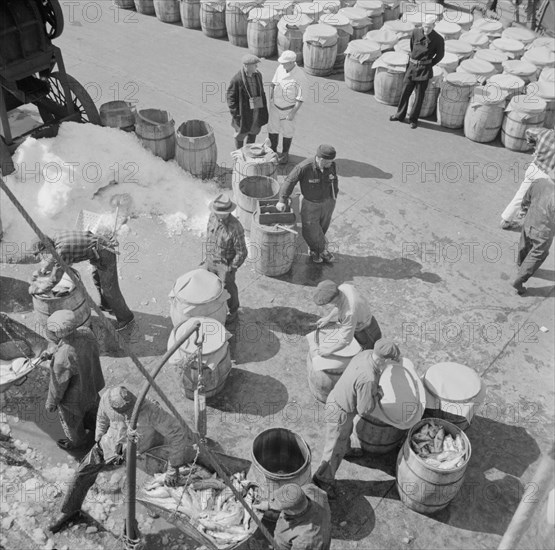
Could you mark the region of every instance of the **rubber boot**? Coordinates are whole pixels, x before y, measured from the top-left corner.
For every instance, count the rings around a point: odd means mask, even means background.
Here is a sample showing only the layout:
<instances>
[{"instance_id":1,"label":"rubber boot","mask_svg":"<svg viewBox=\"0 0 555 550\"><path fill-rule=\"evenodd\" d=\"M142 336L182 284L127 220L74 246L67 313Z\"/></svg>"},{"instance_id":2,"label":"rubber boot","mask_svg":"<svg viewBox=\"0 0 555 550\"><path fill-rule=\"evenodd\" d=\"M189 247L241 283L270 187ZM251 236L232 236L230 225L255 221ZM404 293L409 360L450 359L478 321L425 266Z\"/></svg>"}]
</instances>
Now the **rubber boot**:
<instances>
[{"instance_id":1,"label":"rubber boot","mask_svg":"<svg viewBox=\"0 0 555 550\"><path fill-rule=\"evenodd\" d=\"M247 137L247 143L250 144L257 142L256 141L256 137L258 137L254 134L248 134Z\"/></svg>"},{"instance_id":2,"label":"rubber boot","mask_svg":"<svg viewBox=\"0 0 555 550\"><path fill-rule=\"evenodd\" d=\"M269 134L270 144L271 149L276 153L277 153L279 142L279 134Z\"/></svg>"},{"instance_id":3,"label":"rubber boot","mask_svg":"<svg viewBox=\"0 0 555 550\"><path fill-rule=\"evenodd\" d=\"M279 159L280 164L287 164L289 161L289 151L291 146L292 140L292 138L285 138L284 136L283 140L282 149L282 153L280 156L280 161Z\"/></svg>"},{"instance_id":4,"label":"rubber boot","mask_svg":"<svg viewBox=\"0 0 555 550\"><path fill-rule=\"evenodd\" d=\"M235 139L235 144L236 150L242 149L244 145L244 140Z\"/></svg>"}]
</instances>

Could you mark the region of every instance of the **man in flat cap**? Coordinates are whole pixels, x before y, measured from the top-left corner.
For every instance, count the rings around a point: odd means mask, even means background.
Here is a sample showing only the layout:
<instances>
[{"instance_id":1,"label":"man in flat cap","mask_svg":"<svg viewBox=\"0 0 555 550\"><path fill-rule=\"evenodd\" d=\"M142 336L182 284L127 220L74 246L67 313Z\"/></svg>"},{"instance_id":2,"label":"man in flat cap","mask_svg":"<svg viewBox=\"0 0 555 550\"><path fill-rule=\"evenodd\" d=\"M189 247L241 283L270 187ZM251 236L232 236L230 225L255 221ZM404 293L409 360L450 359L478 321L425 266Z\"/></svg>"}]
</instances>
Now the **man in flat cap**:
<instances>
[{"instance_id":1,"label":"man in flat cap","mask_svg":"<svg viewBox=\"0 0 555 550\"><path fill-rule=\"evenodd\" d=\"M329 250L325 236L329 228L338 193L338 180L335 163L336 151L332 145L323 144L318 147L315 157L309 158L296 165L285 180L280 189L279 201L275 207L280 211L284 211L290 196L296 184L300 183L302 198L301 212L302 228L302 234L309 248L311 258L314 263L333 262L335 257Z\"/></svg>"},{"instance_id":2,"label":"man in flat cap","mask_svg":"<svg viewBox=\"0 0 555 550\"><path fill-rule=\"evenodd\" d=\"M383 394L379 385L379 381L382 371L391 363L400 365L401 355L398 345L389 340L381 339L376 342L373 350L364 350L357 354L350 362L329 395L326 404L326 410L331 412L326 424L326 436L324 448L320 465L313 477L313 482L328 493L329 498L335 498L335 491L334 482L336 473L345 455L349 456L350 438L353 431L354 420L357 414L361 416L370 414L377 405Z\"/></svg>"},{"instance_id":3,"label":"man in flat cap","mask_svg":"<svg viewBox=\"0 0 555 550\"><path fill-rule=\"evenodd\" d=\"M294 51L285 50L278 59L279 65L273 77L271 86L268 131L272 150L277 153L280 133L282 137L282 152L279 156L279 164L287 164L289 160L289 152L294 135L296 116L303 103L308 84L304 73L296 63L297 55Z\"/></svg>"},{"instance_id":4,"label":"man in flat cap","mask_svg":"<svg viewBox=\"0 0 555 550\"><path fill-rule=\"evenodd\" d=\"M289 483L282 486L271 495L269 501L263 501L255 507L260 510L275 510L281 512L277 521L274 533L274 539L277 543L276 550L329 550L331 542L331 514L326 493L311 483L301 486L295 483Z\"/></svg>"},{"instance_id":5,"label":"man in flat cap","mask_svg":"<svg viewBox=\"0 0 555 550\"><path fill-rule=\"evenodd\" d=\"M416 129L424 97L429 81L433 76L433 67L444 58L444 38L434 30L436 18L430 14L425 16L422 26L414 29L411 36L409 62L404 76L402 93L396 113L390 117L390 120L403 122L407 113L409 100L414 89L415 91L415 100L409 118L411 129Z\"/></svg>"},{"instance_id":6,"label":"man in flat cap","mask_svg":"<svg viewBox=\"0 0 555 550\"><path fill-rule=\"evenodd\" d=\"M131 417L136 401L136 396L124 386L115 386L106 390L101 397L96 424L96 444L82 460L69 486L62 505L61 514L49 528L51 532L56 533L63 529L67 523L78 516L89 489L93 486L100 472L123 464L125 460L129 429ZM138 455L154 447L167 444L170 448L165 483L170 486L175 486L179 478L179 468L192 460L195 453L192 446L193 434L189 429L184 430L174 417L152 401L145 399L141 406L134 435L136 438Z\"/></svg>"},{"instance_id":7,"label":"man in flat cap","mask_svg":"<svg viewBox=\"0 0 555 550\"><path fill-rule=\"evenodd\" d=\"M240 305L238 291L236 283L236 273L238 269L244 262L248 253L242 224L232 213L236 207L235 203L231 201L227 195L219 194L210 205L211 212L208 223L204 255L204 267L219 277L230 296L228 300L228 316L226 324L231 325L237 320L238 312Z\"/></svg>"},{"instance_id":8,"label":"man in flat cap","mask_svg":"<svg viewBox=\"0 0 555 550\"><path fill-rule=\"evenodd\" d=\"M232 125L235 131L235 146L237 150L243 147L245 138L247 138L247 143L254 143L261 127L268 123L268 113L267 102L261 73L256 69L261 60L256 56L251 54L247 54L242 57L243 68L233 76L227 89L227 102L232 118Z\"/></svg>"},{"instance_id":9,"label":"man in flat cap","mask_svg":"<svg viewBox=\"0 0 555 550\"><path fill-rule=\"evenodd\" d=\"M72 310L58 310L48 317L46 328L46 336L52 345L41 357L50 359L50 380L48 394L45 406L47 411L52 413L57 410L66 438L56 441L59 447L66 450L76 450L87 446L86 429L94 430L100 398L99 394L105 384L100 362L99 348L94 333L87 327L79 327L79 320Z\"/></svg>"},{"instance_id":10,"label":"man in flat cap","mask_svg":"<svg viewBox=\"0 0 555 550\"><path fill-rule=\"evenodd\" d=\"M329 313L317 321L317 327L322 328L333 322L338 324L337 330L333 331L329 342L323 342L317 353L322 356L328 356L342 349L350 344L354 337L362 349L373 349L375 342L382 337L381 331L368 303L354 285L346 283L339 285L329 279L318 284L313 297L314 303L322 307L329 304L333 306Z\"/></svg>"}]
</instances>

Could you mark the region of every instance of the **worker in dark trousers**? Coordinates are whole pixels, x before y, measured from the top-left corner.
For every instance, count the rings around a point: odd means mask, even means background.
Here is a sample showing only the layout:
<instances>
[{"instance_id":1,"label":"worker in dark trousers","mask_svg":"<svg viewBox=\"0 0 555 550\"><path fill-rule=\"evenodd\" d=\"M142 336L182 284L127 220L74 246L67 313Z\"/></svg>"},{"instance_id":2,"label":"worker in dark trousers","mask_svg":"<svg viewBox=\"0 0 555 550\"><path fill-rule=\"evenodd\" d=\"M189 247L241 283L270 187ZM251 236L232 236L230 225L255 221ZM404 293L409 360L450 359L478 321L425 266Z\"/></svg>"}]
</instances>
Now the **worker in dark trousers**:
<instances>
[{"instance_id":1,"label":"worker in dark trousers","mask_svg":"<svg viewBox=\"0 0 555 550\"><path fill-rule=\"evenodd\" d=\"M322 145L318 147L315 157L309 158L296 165L287 177L281 187L279 198L276 208L280 211L284 211L288 200L296 184L300 183L302 198L301 212L302 234L309 248L311 258L314 263L330 263L334 261L334 255L329 251L327 241L325 237L330 225L338 194L338 180L335 162L336 152L335 148L330 145Z\"/></svg>"},{"instance_id":2,"label":"worker in dark trousers","mask_svg":"<svg viewBox=\"0 0 555 550\"><path fill-rule=\"evenodd\" d=\"M429 81L433 76L433 67L444 58L444 38L434 30L436 18L432 15L426 15L422 26L414 29L411 36L409 62L404 76L402 93L396 113L390 116L390 120L403 122L407 113L410 96L415 90L415 100L409 118L411 129L416 129L424 97Z\"/></svg>"},{"instance_id":3,"label":"worker in dark trousers","mask_svg":"<svg viewBox=\"0 0 555 550\"><path fill-rule=\"evenodd\" d=\"M520 239L517 262L518 268L517 276L512 285L519 295L524 295L526 291L524 284L540 267L547 257L555 234L555 189L553 180L549 178L542 178L534 181L524 196L522 203L522 208L526 213Z\"/></svg>"}]
</instances>

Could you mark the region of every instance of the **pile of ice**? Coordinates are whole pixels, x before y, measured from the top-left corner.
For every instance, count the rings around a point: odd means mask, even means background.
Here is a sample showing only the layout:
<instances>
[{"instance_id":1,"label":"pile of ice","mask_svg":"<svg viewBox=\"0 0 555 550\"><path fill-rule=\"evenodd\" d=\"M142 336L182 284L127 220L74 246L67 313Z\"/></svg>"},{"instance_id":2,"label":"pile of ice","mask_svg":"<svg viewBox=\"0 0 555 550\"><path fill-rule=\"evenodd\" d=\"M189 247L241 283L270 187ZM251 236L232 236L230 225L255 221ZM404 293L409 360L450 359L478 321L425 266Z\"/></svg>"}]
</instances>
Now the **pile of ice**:
<instances>
[{"instance_id":1,"label":"pile of ice","mask_svg":"<svg viewBox=\"0 0 555 550\"><path fill-rule=\"evenodd\" d=\"M37 140L30 137L18 148L13 157L17 172L5 178L6 183L40 228L47 233L61 229L74 228L79 211L84 210L106 215L111 220L115 219L114 194L128 193L132 198L132 203L126 206L124 215L137 216L159 216L166 225L169 235L181 234L185 229L200 235L205 229L209 213L208 204L218 192L216 182L204 182L183 171L175 161L165 161L144 149L136 136L116 129L87 124L68 122L61 124L57 137ZM33 241L34 233L6 196L2 196L0 210L4 232L4 240L20 243ZM98 191L114 180L118 183L92 197Z\"/></svg>"}]
</instances>

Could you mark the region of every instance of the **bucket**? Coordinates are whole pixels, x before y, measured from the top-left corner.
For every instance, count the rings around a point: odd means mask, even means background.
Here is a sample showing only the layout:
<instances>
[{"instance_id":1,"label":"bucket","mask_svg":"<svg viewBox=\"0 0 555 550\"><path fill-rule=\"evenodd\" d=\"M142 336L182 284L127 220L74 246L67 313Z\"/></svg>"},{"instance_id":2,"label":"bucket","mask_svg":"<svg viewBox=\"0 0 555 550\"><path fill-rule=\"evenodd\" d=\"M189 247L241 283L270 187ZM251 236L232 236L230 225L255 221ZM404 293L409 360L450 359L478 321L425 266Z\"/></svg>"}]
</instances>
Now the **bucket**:
<instances>
[{"instance_id":1,"label":"bucket","mask_svg":"<svg viewBox=\"0 0 555 550\"><path fill-rule=\"evenodd\" d=\"M526 94L532 97L541 97L546 103L546 111L544 123L544 127L548 129L553 129L555 125L555 88L552 82L538 81L528 85L526 89Z\"/></svg>"},{"instance_id":2,"label":"bucket","mask_svg":"<svg viewBox=\"0 0 555 550\"><path fill-rule=\"evenodd\" d=\"M356 91L365 92L372 91L374 87L374 79L375 69L371 68L373 63L381 54L380 46L375 42L368 40L354 40L349 43L345 53L345 82L348 88Z\"/></svg>"},{"instance_id":3,"label":"bucket","mask_svg":"<svg viewBox=\"0 0 555 550\"><path fill-rule=\"evenodd\" d=\"M536 80L537 67L531 63L524 60L509 60L502 63L503 69L503 73L519 77L527 84L531 82Z\"/></svg>"},{"instance_id":4,"label":"bucket","mask_svg":"<svg viewBox=\"0 0 555 550\"><path fill-rule=\"evenodd\" d=\"M408 39L410 40L413 31L415 27L413 23L408 22L399 20L387 20L383 26L384 29L388 29L397 34L399 40Z\"/></svg>"},{"instance_id":5,"label":"bucket","mask_svg":"<svg viewBox=\"0 0 555 550\"><path fill-rule=\"evenodd\" d=\"M483 33L472 31L464 32L460 35L460 40L467 42L471 45L474 51L482 49L487 49L489 45L489 40L487 36Z\"/></svg>"},{"instance_id":6,"label":"bucket","mask_svg":"<svg viewBox=\"0 0 555 550\"><path fill-rule=\"evenodd\" d=\"M474 89L473 95L469 103L464 120L464 133L467 138L475 142L482 143L488 143L494 141L499 133L502 124L506 102L506 96L490 86L479 86Z\"/></svg>"},{"instance_id":7,"label":"bucket","mask_svg":"<svg viewBox=\"0 0 555 550\"><path fill-rule=\"evenodd\" d=\"M135 9L139 13L146 15L155 15L154 0L134 0Z\"/></svg>"},{"instance_id":8,"label":"bucket","mask_svg":"<svg viewBox=\"0 0 555 550\"><path fill-rule=\"evenodd\" d=\"M353 29L347 17L338 13L331 13L329 14L323 14L320 18L320 23L326 24L334 27L337 31L338 36L337 47L337 54L333 69L335 73L344 70L345 51L351 39Z\"/></svg>"},{"instance_id":9,"label":"bucket","mask_svg":"<svg viewBox=\"0 0 555 550\"><path fill-rule=\"evenodd\" d=\"M135 110L131 103L123 101L112 101L102 104L99 110L101 122L102 126L116 128L129 132L134 130L135 120Z\"/></svg>"},{"instance_id":10,"label":"bucket","mask_svg":"<svg viewBox=\"0 0 555 550\"><path fill-rule=\"evenodd\" d=\"M304 15L284 15L279 21L277 25L278 30L277 39L277 45L278 55L280 55L285 51L289 50L295 52L297 56L297 64L303 64L303 35L305 30L312 22L308 16Z\"/></svg>"},{"instance_id":11,"label":"bucket","mask_svg":"<svg viewBox=\"0 0 555 550\"><path fill-rule=\"evenodd\" d=\"M181 18L179 2L178 0L154 0L154 7L156 16L159 20L163 22L170 23L179 22Z\"/></svg>"},{"instance_id":12,"label":"bucket","mask_svg":"<svg viewBox=\"0 0 555 550\"><path fill-rule=\"evenodd\" d=\"M355 5L355 8L359 8L366 12L366 15L370 21L370 30L375 30L379 29L383 26L384 22L384 14L383 16L384 8L382 0L358 0Z\"/></svg>"},{"instance_id":13,"label":"bucket","mask_svg":"<svg viewBox=\"0 0 555 550\"><path fill-rule=\"evenodd\" d=\"M273 199L278 197L280 186L276 179L265 176L250 176L241 180L234 192L238 210L238 217L246 232L250 231L253 215L257 208L259 199Z\"/></svg>"},{"instance_id":14,"label":"bucket","mask_svg":"<svg viewBox=\"0 0 555 550\"><path fill-rule=\"evenodd\" d=\"M363 451L372 455L382 455L397 449L403 442L407 434L407 430L403 430L392 426L370 416L359 417L358 415L355 420L355 430Z\"/></svg>"},{"instance_id":15,"label":"bucket","mask_svg":"<svg viewBox=\"0 0 555 550\"><path fill-rule=\"evenodd\" d=\"M501 137L501 141L506 148L515 151L527 151L531 150L535 147L526 140L525 133L528 128L537 127L542 127L545 119L547 103L542 98L525 95L516 95L511 100L509 104L502 124Z\"/></svg>"},{"instance_id":16,"label":"bucket","mask_svg":"<svg viewBox=\"0 0 555 550\"><path fill-rule=\"evenodd\" d=\"M443 72L440 67L434 66L433 69L433 77L429 82L425 92L420 114L420 118L425 118L433 116L436 110L437 104L437 100L440 90L440 86L443 76ZM408 107L409 114L411 112L416 96L414 91L409 98Z\"/></svg>"},{"instance_id":17,"label":"bucket","mask_svg":"<svg viewBox=\"0 0 555 550\"><path fill-rule=\"evenodd\" d=\"M477 84L476 78L470 74L464 73L452 73L447 75L441 85L437 108L438 110L438 121L442 126L453 129L462 128L464 125L464 119L473 89Z\"/></svg>"},{"instance_id":18,"label":"bucket","mask_svg":"<svg viewBox=\"0 0 555 550\"><path fill-rule=\"evenodd\" d=\"M423 514L432 515L446 508L456 496L463 483L466 470L471 454L471 447L467 436L456 426L442 419L434 419L435 423L443 426L446 434L450 434L454 439L459 433L465 445L466 453L464 462L460 467L450 470L441 470L428 464L415 454L410 445L413 434L430 421L425 419L416 424L409 432L407 438L400 451L397 460L396 485L401 501L410 509Z\"/></svg>"},{"instance_id":19,"label":"bucket","mask_svg":"<svg viewBox=\"0 0 555 550\"><path fill-rule=\"evenodd\" d=\"M383 0L384 12L383 17L384 15L384 23L393 20L398 20L400 15L400 0Z\"/></svg>"},{"instance_id":20,"label":"bucket","mask_svg":"<svg viewBox=\"0 0 555 550\"><path fill-rule=\"evenodd\" d=\"M450 40L459 39L462 32L462 28L456 23L443 20L437 23L434 30L439 34L446 40Z\"/></svg>"},{"instance_id":21,"label":"bucket","mask_svg":"<svg viewBox=\"0 0 555 550\"><path fill-rule=\"evenodd\" d=\"M483 60L470 58L462 61L457 68L455 72L470 74L476 78L477 82L484 83L487 79L495 74L496 70L493 64Z\"/></svg>"},{"instance_id":22,"label":"bucket","mask_svg":"<svg viewBox=\"0 0 555 550\"><path fill-rule=\"evenodd\" d=\"M70 293L64 296L56 297L49 297L38 295L32 295L33 308L38 325L45 330L48 317L54 312L60 310L72 310L76 317L77 326L88 325L91 314L91 309L86 300L86 296L75 286ZM60 282L71 284L71 280L65 272ZM80 275L75 269L70 268L75 276L81 279Z\"/></svg>"},{"instance_id":23,"label":"bucket","mask_svg":"<svg viewBox=\"0 0 555 550\"><path fill-rule=\"evenodd\" d=\"M254 157L250 156L248 152L250 145L246 145L241 150L242 155L234 155L235 160L232 175L232 187L235 194L237 194L239 182L243 179L252 176L265 176L273 178L277 170L278 162L278 157L272 150L265 155Z\"/></svg>"},{"instance_id":24,"label":"bucket","mask_svg":"<svg viewBox=\"0 0 555 550\"><path fill-rule=\"evenodd\" d=\"M404 75L408 61L408 55L402 52L385 52L379 59L374 62L373 66L376 70L374 80L374 96L377 101L385 104L397 106L399 102L402 92Z\"/></svg>"},{"instance_id":25,"label":"bucket","mask_svg":"<svg viewBox=\"0 0 555 550\"><path fill-rule=\"evenodd\" d=\"M227 31L227 35L230 43L240 47L248 47L247 37L248 15L249 11L255 6L262 2L239 0L228 0L225 5L225 24Z\"/></svg>"},{"instance_id":26,"label":"bucket","mask_svg":"<svg viewBox=\"0 0 555 550\"><path fill-rule=\"evenodd\" d=\"M452 23L456 23L465 32L470 30L472 26L474 19L472 13L465 12L457 10L444 10L442 17L442 21Z\"/></svg>"},{"instance_id":27,"label":"bucket","mask_svg":"<svg viewBox=\"0 0 555 550\"><path fill-rule=\"evenodd\" d=\"M135 126L135 133L139 138L144 148L149 150L155 155L165 160L169 160L174 158L176 141L175 132L175 124L169 113L165 111L156 109L144 109L138 111Z\"/></svg>"},{"instance_id":28,"label":"bucket","mask_svg":"<svg viewBox=\"0 0 555 550\"><path fill-rule=\"evenodd\" d=\"M457 56L460 62L471 57L474 52L473 47L467 42L463 41L459 39L454 39L445 41L445 53L451 53Z\"/></svg>"},{"instance_id":29,"label":"bucket","mask_svg":"<svg viewBox=\"0 0 555 550\"><path fill-rule=\"evenodd\" d=\"M170 334L167 346L168 350L188 331L195 322L201 321L200 337L204 337L202 353L204 392L207 399L221 392L232 367L228 342L231 336L225 329L224 325L215 319L204 317L192 317L173 329ZM188 399L193 399L198 371L197 364L197 347L195 343L196 334L193 334L171 357L168 362L181 371L185 394Z\"/></svg>"},{"instance_id":30,"label":"bucket","mask_svg":"<svg viewBox=\"0 0 555 550\"><path fill-rule=\"evenodd\" d=\"M247 40L249 51L253 54L259 57L271 57L275 55L277 48L277 16L274 10L270 7L265 6L254 8L249 12L247 30Z\"/></svg>"},{"instance_id":31,"label":"bucket","mask_svg":"<svg viewBox=\"0 0 555 550\"><path fill-rule=\"evenodd\" d=\"M223 283L218 276L204 269L200 268L189 272L178 278L169 294L170 314L174 328L192 317L210 317L224 324L227 316L227 301L229 294L224 290Z\"/></svg>"},{"instance_id":32,"label":"bucket","mask_svg":"<svg viewBox=\"0 0 555 550\"><path fill-rule=\"evenodd\" d=\"M503 70L502 63L509 59L506 53L488 48L489 49L480 49L476 51L474 55L474 59L478 59L486 61L492 64L495 69L497 74L501 74Z\"/></svg>"},{"instance_id":33,"label":"bucket","mask_svg":"<svg viewBox=\"0 0 555 550\"><path fill-rule=\"evenodd\" d=\"M524 52L524 44L520 41L511 39L503 38L497 38L490 43L490 48L496 50L503 52L511 59L520 59Z\"/></svg>"},{"instance_id":34,"label":"bucket","mask_svg":"<svg viewBox=\"0 0 555 550\"><path fill-rule=\"evenodd\" d=\"M200 14L200 0L180 0L180 15L182 24L185 28L196 29L201 29Z\"/></svg>"},{"instance_id":35,"label":"bucket","mask_svg":"<svg viewBox=\"0 0 555 550\"><path fill-rule=\"evenodd\" d=\"M303 50L304 68L306 73L315 76L326 76L331 74L336 60L337 51L338 33L335 27L319 23L308 26L305 31L303 37Z\"/></svg>"},{"instance_id":36,"label":"bucket","mask_svg":"<svg viewBox=\"0 0 555 550\"><path fill-rule=\"evenodd\" d=\"M291 483L301 486L311 481L311 451L304 439L296 433L284 428L272 428L259 433L253 441L251 453L252 464L247 477L259 485L262 499L269 500L281 486Z\"/></svg>"},{"instance_id":37,"label":"bucket","mask_svg":"<svg viewBox=\"0 0 555 550\"><path fill-rule=\"evenodd\" d=\"M506 102L510 100L515 95L524 94L526 90L526 86L524 80L513 75L499 74L489 78L486 87L490 87L494 90L498 88L500 96L505 95Z\"/></svg>"},{"instance_id":38,"label":"bucket","mask_svg":"<svg viewBox=\"0 0 555 550\"><path fill-rule=\"evenodd\" d=\"M180 167L189 172L194 176L203 179L209 179L214 177L216 167L217 155L217 148L212 127L206 122L199 120L190 120L181 124L177 131L176 146L176 160Z\"/></svg>"},{"instance_id":39,"label":"bucket","mask_svg":"<svg viewBox=\"0 0 555 550\"><path fill-rule=\"evenodd\" d=\"M347 17L353 29L352 39L362 39L371 28L371 22L367 15L365 10L353 7L339 9L338 13Z\"/></svg>"},{"instance_id":40,"label":"bucket","mask_svg":"<svg viewBox=\"0 0 555 550\"><path fill-rule=\"evenodd\" d=\"M225 2L222 0L201 0L200 5L200 15L201 29L206 36L213 38L222 38L227 36L225 12Z\"/></svg>"}]
</instances>

